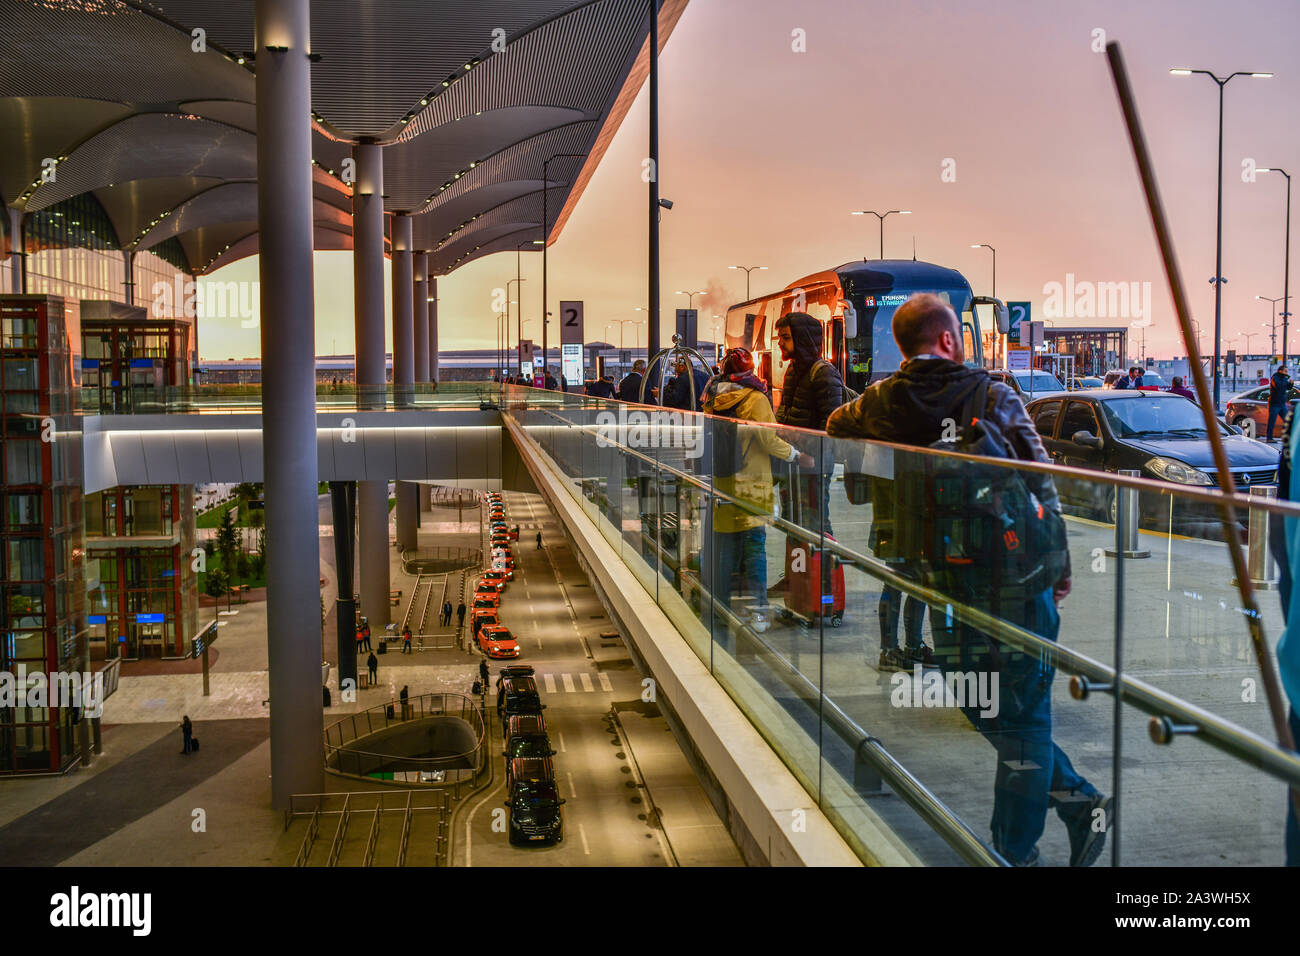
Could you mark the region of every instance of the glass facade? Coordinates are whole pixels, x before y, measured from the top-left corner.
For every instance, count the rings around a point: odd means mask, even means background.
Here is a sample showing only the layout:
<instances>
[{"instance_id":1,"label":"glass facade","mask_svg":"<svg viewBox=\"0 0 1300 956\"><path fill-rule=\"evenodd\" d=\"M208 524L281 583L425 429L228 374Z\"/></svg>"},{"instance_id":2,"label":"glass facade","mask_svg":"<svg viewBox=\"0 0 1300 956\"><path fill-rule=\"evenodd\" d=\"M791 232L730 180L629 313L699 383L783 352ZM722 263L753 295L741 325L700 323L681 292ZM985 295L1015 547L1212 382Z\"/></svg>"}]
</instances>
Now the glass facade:
<instances>
[{"instance_id":1,"label":"glass facade","mask_svg":"<svg viewBox=\"0 0 1300 956\"><path fill-rule=\"evenodd\" d=\"M197 582L189 554L194 545L193 494L191 486L123 486L88 495L85 502L85 528L88 559L86 574L91 654L97 658L184 657L197 626Z\"/></svg>"},{"instance_id":2,"label":"glass facade","mask_svg":"<svg viewBox=\"0 0 1300 956\"><path fill-rule=\"evenodd\" d=\"M86 193L27 216L24 225L24 237L27 254L27 293L59 295L67 299L102 299L125 300L125 260L114 229L103 208L93 195Z\"/></svg>"},{"instance_id":3,"label":"glass facade","mask_svg":"<svg viewBox=\"0 0 1300 956\"><path fill-rule=\"evenodd\" d=\"M0 669L30 676L17 682L18 697L13 706L0 703L0 773L60 771L75 760L71 710L35 704L33 675L85 669L86 655L80 444L73 414L70 347L61 300L43 296L4 296L0 298L0 425L4 433L0 454Z\"/></svg>"}]
</instances>

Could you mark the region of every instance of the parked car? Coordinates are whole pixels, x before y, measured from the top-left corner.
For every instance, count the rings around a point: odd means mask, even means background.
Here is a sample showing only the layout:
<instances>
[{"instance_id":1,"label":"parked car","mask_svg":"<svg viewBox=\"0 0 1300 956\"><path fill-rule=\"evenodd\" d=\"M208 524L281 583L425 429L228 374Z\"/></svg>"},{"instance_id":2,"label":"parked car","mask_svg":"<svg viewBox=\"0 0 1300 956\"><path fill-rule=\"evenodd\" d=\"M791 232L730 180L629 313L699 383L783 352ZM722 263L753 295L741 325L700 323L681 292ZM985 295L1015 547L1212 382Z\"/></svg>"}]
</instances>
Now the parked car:
<instances>
[{"instance_id":1,"label":"parked car","mask_svg":"<svg viewBox=\"0 0 1300 956\"><path fill-rule=\"evenodd\" d=\"M507 726L510 717L526 714L540 714L544 708L533 677L529 676L514 676L502 679L498 688L497 711L503 727Z\"/></svg>"},{"instance_id":2,"label":"parked car","mask_svg":"<svg viewBox=\"0 0 1300 956\"><path fill-rule=\"evenodd\" d=\"M485 655L493 659L510 659L517 658L520 654L520 649L517 641L508 628L500 624L484 624L480 629L477 636L479 646Z\"/></svg>"},{"instance_id":3,"label":"parked car","mask_svg":"<svg viewBox=\"0 0 1300 956\"><path fill-rule=\"evenodd\" d=\"M487 582L494 582L500 584L503 588L513 575L513 571L508 573L505 569L492 569L484 572L481 580Z\"/></svg>"},{"instance_id":4,"label":"parked car","mask_svg":"<svg viewBox=\"0 0 1300 956\"><path fill-rule=\"evenodd\" d=\"M1095 390L1033 401L1026 408L1054 462L1068 466L1104 471L1137 470L1145 477L1187 486L1214 487L1217 483L1212 451L1203 414L1195 403L1181 396L1138 390ZM1275 482L1280 456L1279 449L1249 439L1216 420L1237 487ZM1107 521L1115 521L1116 505L1112 485L1063 477L1056 482L1063 504L1088 509ZM1175 521L1188 520L1214 523L1218 511L1183 501L1176 505ZM1143 524L1154 517L1168 523L1170 505L1166 496L1142 495Z\"/></svg>"},{"instance_id":5,"label":"parked car","mask_svg":"<svg viewBox=\"0 0 1300 956\"><path fill-rule=\"evenodd\" d=\"M540 715L522 715L510 718L505 732L506 742L503 753L508 767L515 758L546 758L556 755L547 735L544 718Z\"/></svg>"},{"instance_id":6,"label":"parked car","mask_svg":"<svg viewBox=\"0 0 1300 956\"><path fill-rule=\"evenodd\" d=\"M486 593L500 595L506 588L506 584L504 581L481 578L477 584L475 590L475 596Z\"/></svg>"},{"instance_id":7,"label":"parked car","mask_svg":"<svg viewBox=\"0 0 1300 956\"><path fill-rule=\"evenodd\" d=\"M1098 388L1102 388L1104 384L1104 380L1100 377L1094 376L1071 377L1069 388L1074 391Z\"/></svg>"},{"instance_id":8,"label":"parked car","mask_svg":"<svg viewBox=\"0 0 1300 956\"><path fill-rule=\"evenodd\" d=\"M1248 437L1258 438L1267 434L1267 415L1270 386L1257 386L1228 399L1224 418L1226 422L1242 429ZM1293 387L1288 392L1288 404L1293 405L1300 400L1300 389ZM1281 424L1275 424L1274 433L1278 438L1281 433Z\"/></svg>"},{"instance_id":9,"label":"parked car","mask_svg":"<svg viewBox=\"0 0 1300 956\"><path fill-rule=\"evenodd\" d=\"M990 376L995 380L1011 386L1025 403L1037 398L1067 393L1065 388L1055 376L1048 372L1039 369L1029 370L1018 370L996 369L989 372Z\"/></svg>"},{"instance_id":10,"label":"parked car","mask_svg":"<svg viewBox=\"0 0 1300 956\"><path fill-rule=\"evenodd\" d=\"M559 797L554 777L554 770L549 759L520 758L511 762L507 776L509 787L505 805L509 810L509 839L512 845L535 842L554 843L563 839L561 806L566 802Z\"/></svg>"}]
</instances>

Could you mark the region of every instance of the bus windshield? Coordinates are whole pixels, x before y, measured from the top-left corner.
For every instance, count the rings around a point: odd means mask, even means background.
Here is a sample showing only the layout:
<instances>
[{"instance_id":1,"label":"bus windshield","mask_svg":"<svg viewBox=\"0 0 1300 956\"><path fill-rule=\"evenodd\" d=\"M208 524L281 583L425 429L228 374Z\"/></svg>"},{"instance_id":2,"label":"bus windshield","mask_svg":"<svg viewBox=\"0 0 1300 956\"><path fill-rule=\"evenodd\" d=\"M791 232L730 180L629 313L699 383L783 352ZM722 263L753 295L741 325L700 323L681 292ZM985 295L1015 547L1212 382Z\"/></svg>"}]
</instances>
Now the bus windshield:
<instances>
[{"instance_id":1,"label":"bus windshield","mask_svg":"<svg viewBox=\"0 0 1300 956\"><path fill-rule=\"evenodd\" d=\"M858 312L858 336L849 340L849 359L850 385L859 391L867 384L887 377L900 368L903 358L892 332L892 321L896 308L916 292L934 292L951 305L961 321L966 364L976 368L982 365L979 336L980 322L972 306L970 293L964 290L915 289L876 295L866 294L855 296L854 305Z\"/></svg>"}]
</instances>

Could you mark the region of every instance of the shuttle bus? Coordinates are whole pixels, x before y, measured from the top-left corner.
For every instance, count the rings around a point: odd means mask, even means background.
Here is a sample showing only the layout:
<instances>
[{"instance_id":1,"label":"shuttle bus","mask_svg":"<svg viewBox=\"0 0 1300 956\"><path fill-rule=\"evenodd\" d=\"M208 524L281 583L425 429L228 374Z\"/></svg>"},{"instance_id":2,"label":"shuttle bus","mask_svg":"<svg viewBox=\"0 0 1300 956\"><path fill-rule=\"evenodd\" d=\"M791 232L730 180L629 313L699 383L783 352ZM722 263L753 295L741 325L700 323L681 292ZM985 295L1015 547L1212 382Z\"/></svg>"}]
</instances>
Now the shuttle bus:
<instances>
[{"instance_id":1,"label":"shuttle bus","mask_svg":"<svg viewBox=\"0 0 1300 956\"><path fill-rule=\"evenodd\" d=\"M805 312L822 322L824 329L824 357L840 370L846 385L860 392L868 384L898 371L902 358L890 327L895 308L915 292L937 293L951 305L961 322L967 364L983 368L981 318L975 307L983 305L985 329L995 322L998 332L1008 332L1007 308L997 299L974 296L967 280L958 271L926 262L911 260L860 260L801 278L780 291L732 306L726 316L725 347L745 347L754 354L757 373L773 386L773 403L778 404L787 363L782 360L775 327L778 319L789 312Z\"/></svg>"}]
</instances>

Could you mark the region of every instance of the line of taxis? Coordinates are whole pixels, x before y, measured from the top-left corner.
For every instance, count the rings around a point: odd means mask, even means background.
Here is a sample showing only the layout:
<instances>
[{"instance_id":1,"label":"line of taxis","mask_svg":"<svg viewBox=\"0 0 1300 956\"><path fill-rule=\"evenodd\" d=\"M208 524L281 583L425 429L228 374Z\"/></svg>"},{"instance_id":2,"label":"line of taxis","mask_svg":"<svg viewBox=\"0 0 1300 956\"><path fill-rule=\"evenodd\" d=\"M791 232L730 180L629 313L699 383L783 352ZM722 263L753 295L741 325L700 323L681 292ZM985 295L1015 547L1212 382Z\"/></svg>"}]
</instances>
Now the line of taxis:
<instances>
[{"instance_id":1,"label":"line of taxis","mask_svg":"<svg viewBox=\"0 0 1300 956\"><path fill-rule=\"evenodd\" d=\"M490 659L512 659L520 657L520 650L517 640L500 619L500 601L508 583L514 576L514 561L510 548L510 542L517 539L518 530L507 527L504 503L499 493L489 493L487 497L488 514L490 523L491 553L490 567L482 575L475 588L470 608L472 632L481 651Z\"/></svg>"},{"instance_id":2,"label":"line of taxis","mask_svg":"<svg viewBox=\"0 0 1300 956\"><path fill-rule=\"evenodd\" d=\"M562 806L565 801L558 796L552 757L556 754L550 742L532 666L514 665L501 668L497 682L497 713L503 732L506 789L509 818L508 834L511 845L554 844L563 840ZM520 650L517 640L499 619L501 597L514 575L514 561L510 546L518 537L518 528L507 525L503 496L490 492L487 497L491 553L490 569L484 572L475 590L472 608L472 627L481 651L489 658L503 660L519 658Z\"/></svg>"}]
</instances>

